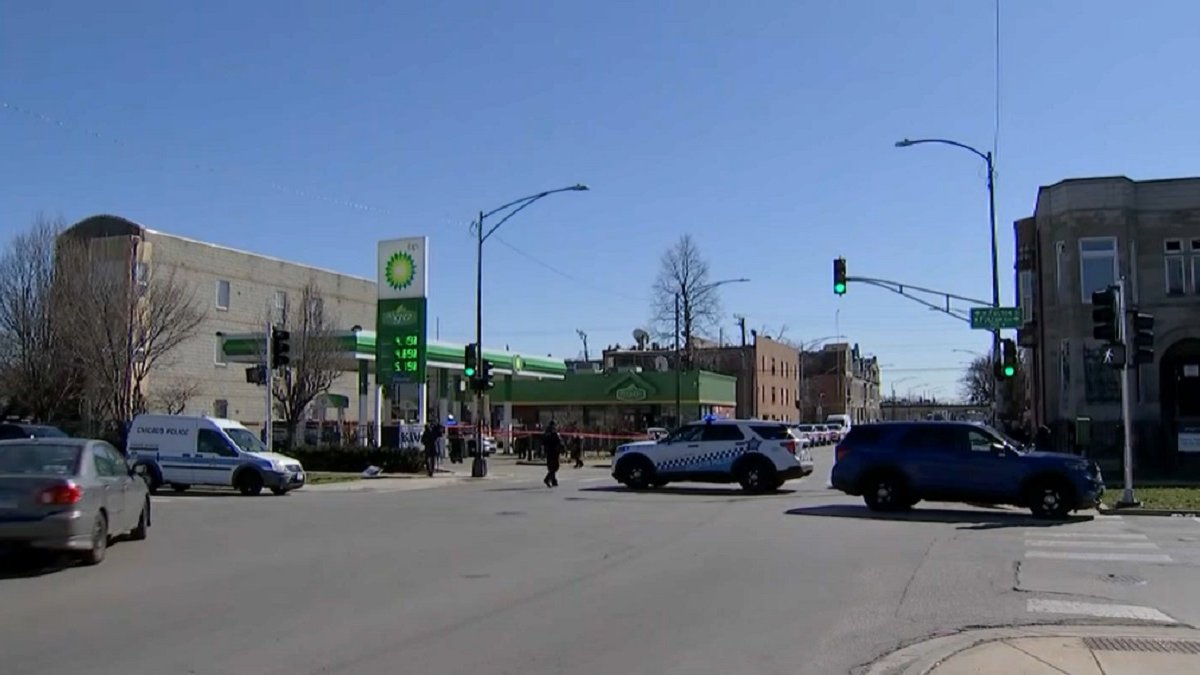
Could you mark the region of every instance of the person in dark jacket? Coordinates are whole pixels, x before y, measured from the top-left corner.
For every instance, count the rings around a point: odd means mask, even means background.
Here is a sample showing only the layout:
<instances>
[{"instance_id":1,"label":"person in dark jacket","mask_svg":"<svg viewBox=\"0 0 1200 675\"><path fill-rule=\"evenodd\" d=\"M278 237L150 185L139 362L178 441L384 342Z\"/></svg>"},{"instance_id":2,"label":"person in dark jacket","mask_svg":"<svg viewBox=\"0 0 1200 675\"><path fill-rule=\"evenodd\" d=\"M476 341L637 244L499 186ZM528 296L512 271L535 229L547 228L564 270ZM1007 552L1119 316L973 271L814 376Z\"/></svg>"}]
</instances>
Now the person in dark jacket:
<instances>
[{"instance_id":1,"label":"person in dark jacket","mask_svg":"<svg viewBox=\"0 0 1200 675\"><path fill-rule=\"evenodd\" d=\"M424 448L426 468L428 475L432 477L435 471L438 455L438 440L440 436L440 431L437 424L427 423L420 439Z\"/></svg>"},{"instance_id":2,"label":"person in dark jacket","mask_svg":"<svg viewBox=\"0 0 1200 675\"><path fill-rule=\"evenodd\" d=\"M582 436L576 435L572 440L571 458L574 460L574 469L582 468L584 464L582 457Z\"/></svg>"},{"instance_id":3,"label":"person in dark jacket","mask_svg":"<svg viewBox=\"0 0 1200 675\"><path fill-rule=\"evenodd\" d=\"M547 426L543 435L542 443L546 458L547 474L543 482L548 487L557 487L558 483L556 475L560 465L560 457L563 447L563 442L558 433L556 423L552 420Z\"/></svg>"}]
</instances>

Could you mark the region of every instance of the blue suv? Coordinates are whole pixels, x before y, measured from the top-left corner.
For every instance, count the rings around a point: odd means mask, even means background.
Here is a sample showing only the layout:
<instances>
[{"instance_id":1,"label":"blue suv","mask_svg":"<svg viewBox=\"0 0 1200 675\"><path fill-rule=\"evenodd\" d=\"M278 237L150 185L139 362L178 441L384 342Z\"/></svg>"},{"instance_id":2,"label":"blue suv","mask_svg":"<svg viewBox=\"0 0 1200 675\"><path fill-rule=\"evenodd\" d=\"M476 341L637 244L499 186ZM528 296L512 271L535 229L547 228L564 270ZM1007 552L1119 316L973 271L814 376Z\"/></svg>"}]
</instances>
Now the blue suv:
<instances>
[{"instance_id":1,"label":"blue suv","mask_svg":"<svg viewBox=\"0 0 1200 675\"><path fill-rule=\"evenodd\" d=\"M835 451L836 461L832 474L832 487L853 496L861 495L871 510L892 511L910 508L921 500L1015 505L1030 508L1037 518L1065 519L1071 511L1095 507L1105 491L1098 465L1078 456L1023 448L986 425L964 422L894 422L854 425Z\"/></svg>"}]
</instances>

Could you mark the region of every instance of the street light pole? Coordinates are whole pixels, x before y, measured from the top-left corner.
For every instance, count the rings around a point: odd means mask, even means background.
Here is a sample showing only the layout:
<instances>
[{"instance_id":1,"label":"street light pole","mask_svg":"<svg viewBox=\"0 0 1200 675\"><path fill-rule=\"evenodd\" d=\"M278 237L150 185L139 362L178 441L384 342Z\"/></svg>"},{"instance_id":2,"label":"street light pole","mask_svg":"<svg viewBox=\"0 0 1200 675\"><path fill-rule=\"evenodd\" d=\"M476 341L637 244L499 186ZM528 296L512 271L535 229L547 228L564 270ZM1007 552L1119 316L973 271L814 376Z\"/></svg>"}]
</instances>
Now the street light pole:
<instances>
[{"instance_id":1,"label":"street light pole","mask_svg":"<svg viewBox=\"0 0 1200 675\"><path fill-rule=\"evenodd\" d=\"M482 263L483 243L501 226L514 215L535 202L549 195L569 191L588 191L588 186L581 184L577 184L572 186L546 191L518 199L485 213L481 211L478 220L475 224L477 235L476 326L475 334L476 346L476 363L463 365L474 365L478 379L483 376L482 311ZM475 456L472 463L472 477L480 478L487 475L487 465L483 450L482 420L484 416L484 392L482 387L477 387L475 394ZM485 232L483 228L485 219L510 209L498 222Z\"/></svg>"},{"instance_id":2,"label":"street light pole","mask_svg":"<svg viewBox=\"0 0 1200 675\"><path fill-rule=\"evenodd\" d=\"M904 139L895 143L895 147L908 147L919 144L930 143L949 145L969 151L984 160L986 166L989 203L990 248L992 274L992 307L1000 307L999 286L998 249L996 226L996 218L993 156L991 152L983 152L973 147L956 141L945 139ZM993 371L991 379L992 419L993 424L998 424L999 402L999 381L995 373L997 362L1000 357L1000 333L998 328L992 331L992 348L990 362Z\"/></svg>"}]
</instances>

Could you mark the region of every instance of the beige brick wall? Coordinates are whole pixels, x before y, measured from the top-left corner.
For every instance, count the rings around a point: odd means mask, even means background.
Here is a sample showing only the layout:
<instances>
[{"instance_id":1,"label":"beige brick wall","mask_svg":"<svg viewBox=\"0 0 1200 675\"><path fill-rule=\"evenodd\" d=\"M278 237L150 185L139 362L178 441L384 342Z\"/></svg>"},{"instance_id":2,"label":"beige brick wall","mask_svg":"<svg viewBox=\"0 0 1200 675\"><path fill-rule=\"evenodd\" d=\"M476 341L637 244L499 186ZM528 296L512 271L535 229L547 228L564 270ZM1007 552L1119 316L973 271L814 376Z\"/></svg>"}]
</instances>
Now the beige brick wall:
<instances>
[{"instance_id":1,"label":"beige brick wall","mask_svg":"<svg viewBox=\"0 0 1200 675\"><path fill-rule=\"evenodd\" d=\"M276 291L285 291L288 303L294 308L306 283L315 281L323 296L326 313L338 328L348 330L356 324L373 331L375 322L376 282L157 232L149 232L140 258L149 264L151 274L169 274L171 269L192 288L206 316L195 336L185 342L150 375L148 394L153 402L156 390L180 379L199 384L199 392L187 405L188 414L213 414L217 399L228 401L228 417L250 424L261 424L265 405L265 390L244 380L246 364L217 362L217 332L232 333L261 332L269 311L274 312ZM352 404L346 412L346 420L357 420L356 376L349 372L336 382L331 392L348 396ZM229 281L229 298L227 310L217 307L218 282Z\"/></svg>"}]
</instances>

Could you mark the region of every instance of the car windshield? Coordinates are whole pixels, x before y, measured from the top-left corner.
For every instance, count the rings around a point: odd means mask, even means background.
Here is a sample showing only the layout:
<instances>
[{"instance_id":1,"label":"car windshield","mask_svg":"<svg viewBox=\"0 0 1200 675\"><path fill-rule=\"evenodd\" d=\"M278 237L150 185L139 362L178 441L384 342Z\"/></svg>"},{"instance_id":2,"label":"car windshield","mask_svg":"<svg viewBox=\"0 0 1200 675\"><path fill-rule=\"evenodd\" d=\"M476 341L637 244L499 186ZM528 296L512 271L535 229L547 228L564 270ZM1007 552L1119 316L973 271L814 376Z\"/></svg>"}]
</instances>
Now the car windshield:
<instances>
[{"instance_id":1,"label":"car windshield","mask_svg":"<svg viewBox=\"0 0 1200 675\"><path fill-rule=\"evenodd\" d=\"M237 445L242 450L246 452L257 453L264 453L269 451L257 436L245 429L237 428L227 428L223 430Z\"/></svg>"},{"instance_id":2,"label":"car windshield","mask_svg":"<svg viewBox=\"0 0 1200 675\"><path fill-rule=\"evenodd\" d=\"M78 445L30 444L0 444L0 474L17 475L42 475L59 476L76 474L79 466L80 450Z\"/></svg>"},{"instance_id":3,"label":"car windshield","mask_svg":"<svg viewBox=\"0 0 1200 675\"><path fill-rule=\"evenodd\" d=\"M58 428L50 426L31 426L25 428L31 437L38 438L69 438L67 434Z\"/></svg>"}]
</instances>

